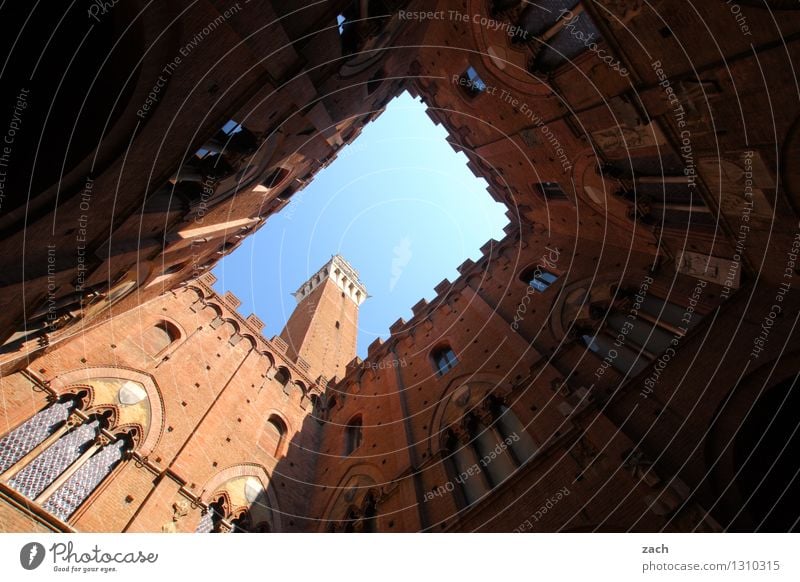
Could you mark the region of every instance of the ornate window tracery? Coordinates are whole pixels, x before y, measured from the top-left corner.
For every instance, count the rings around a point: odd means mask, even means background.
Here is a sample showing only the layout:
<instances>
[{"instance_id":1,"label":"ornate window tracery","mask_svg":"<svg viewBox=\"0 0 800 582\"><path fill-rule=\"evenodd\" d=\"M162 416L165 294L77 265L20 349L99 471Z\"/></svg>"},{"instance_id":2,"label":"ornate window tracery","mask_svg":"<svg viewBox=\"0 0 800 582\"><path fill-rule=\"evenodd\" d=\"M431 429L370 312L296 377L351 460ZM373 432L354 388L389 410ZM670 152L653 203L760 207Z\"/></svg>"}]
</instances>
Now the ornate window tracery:
<instances>
[{"instance_id":1,"label":"ornate window tracery","mask_svg":"<svg viewBox=\"0 0 800 582\"><path fill-rule=\"evenodd\" d=\"M453 483L457 485L462 499L466 505L471 505L506 480L535 456L540 447L502 397L490 395L443 431L443 446Z\"/></svg>"},{"instance_id":2,"label":"ornate window tracery","mask_svg":"<svg viewBox=\"0 0 800 582\"><path fill-rule=\"evenodd\" d=\"M194 533L268 533L273 531L274 518L265 487L261 479L252 475L241 475L229 479L223 482L211 497L213 499L203 512Z\"/></svg>"},{"instance_id":3,"label":"ornate window tracery","mask_svg":"<svg viewBox=\"0 0 800 582\"><path fill-rule=\"evenodd\" d=\"M149 426L151 409L147 391L141 383L121 378L94 378L72 392L67 391L52 403L0 439L0 483L36 504L60 520L67 522L101 484L134 449Z\"/></svg>"}]
</instances>

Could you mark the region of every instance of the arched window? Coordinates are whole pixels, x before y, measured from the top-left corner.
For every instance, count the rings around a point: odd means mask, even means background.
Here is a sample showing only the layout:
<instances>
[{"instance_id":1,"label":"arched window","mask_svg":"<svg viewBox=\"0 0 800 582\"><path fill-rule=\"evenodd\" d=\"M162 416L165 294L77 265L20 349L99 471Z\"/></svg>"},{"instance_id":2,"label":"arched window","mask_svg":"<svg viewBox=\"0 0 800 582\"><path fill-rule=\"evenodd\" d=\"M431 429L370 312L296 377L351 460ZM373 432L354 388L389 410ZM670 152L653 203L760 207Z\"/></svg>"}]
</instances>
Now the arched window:
<instances>
[{"instance_id":1,"label":"arched window","mask_svg":"<svg viewBox=\"0 0 800 582\"><path fill-rule=\"evenodd\" d=\"M274 378L279 384L285 388L290 380L291 379L289 371L284 367L280 367L275 374Z\"/></svg>"},{"instance_id":2,"label":"arched window","mask_svg":"<svg viewBox=\"0 0 800 582\"><path fill-rule=\"evenodd\" d=\"M154 357L165 350L180 337L180 333L177 327L173 324L167 321L161 321L144 332L142 339L143 348L146 353Z\"/></svg>"},{"instance_id":3,"label":"arched window","mask_svg":"<svg viewBox=\"0 0 800 582\"><path fill-rule=\"evenodd\" d=\"M269 439L274 443L273 454L276 457L282 453L285 440L288 431L285 422L278 416L274 414L268 418L265 429Z\"/></svg>"},{"instance_id":4,"label":"arched window","mask_svg":"<svg viewBox=\"0 0 800 582\"><path fill-rule=\"evenodd\" d=\"M110 473L133 447L133 433L108 433L113 416L110 412L96 413L90 416L72 414L67 421L65 414L77 410L76 401L70 399L52 405L0 440L4 470L0 480L59 519L67 521L78 508ZM33 453L38 444L41 450L31 458L25 458L25 451ZM7 450L13 446L17 451L9 456ZM16 446L19 438L23 446Z\"/></svg>"},{"instance_id":5,"label":"arched window","mask_svg":"<svg viewBox=\"0 0 800 582\"><path fill-rule=\"evenodd\" d=\"M82 386L61 395L58 400L0 438L0 482L60 520L67 522L121 463L148 434L153 408L146 385L132 379L113 377L95 377L81 380Z\"/></svg>"},{"instance_id":6,"label":"arched window","mask_svg":"<svg viewBox=\"0 0 800 582\"><path fill-rule=\"evenodd\" d=\"M64 427L70 415L79 404L74 397L66 397L42 410L0 439L0 475L2 475L16 463L48 438L57 433L58 429Z\"/></svg>"},{"instance_id":7,"label":"arched window","mask_svg":"<svg viewBox=\"0 0 800 582\"><path fill-rule=\"evenodd\" d=\"M591 305L589 316L574 320L576 334L587 348L621 375L629 379L638 375L654 363L676 338L680 338L699 323L709 309L698 300L691 317L687 319L685 307L652 294L641 295L633 288L619 289L613 302L604 300ZM635 308L636 318L632 320L630 316Z\"/></svg>"},{"instance_id":8,"label":"arched window","mask_svg":"<svg viewBox=\"0 0 800 582\"><path fill-rule=\"evenodd\" d=\"M103 446L63 483L43 505L44 509L63 520L67 520L78 507L105 478L123 459L127 451L132 450L132 442L126 434Z\"/></svg>"},{"instance_id":9,"label":"arched window","mask_svg":"<svg viewBox=\"0 0 800 582\"><path fill-rule=\"evenodd\" d=\"M683 232L688 226L693 229L708 230L716 225L714 214L705 201L690 185L690 180L683 172L682 162L678 156L668 151L658 156L639 156L609 162L602 167L603 174L618 181L621 187L614 194L631 204L628 217L634 218L643 224L663 229L670 228Z\"/></svg>"},{"instance_id":10,"label":"arched window","mask_svg":"<svg viewBox=\"0 0 800 582\"><path fill-rule=\"evenodd\" d=\"M199 523L195 530L195 533L219 533L221 524L225 518L227 512L225 500L223 496L219 496L215 501L209 503L207 510L202 515Z\"/></svg>"},{"instance_id":11,"label":"arched window","mask_svg":"<svg viewBox=\"0 0 800 582\"><path fill-rule=\"evenodd\" d=\"M434 350L431 354L434 368L439 376L442 376L452 369L458 362L456 355L449 345L442 345Z\"/></svg>"},{"instance_id":12,"label":"arched window","mask_svg":"<svg viewBox=\"0 0 800 582\"><path fill-rule=\"evenodd\" d=\"M362 440L362 417L358 415L349 421L345 429L345 440L344 455L347 456L351 455L361 444Z\"/></svg>"},{"instance_id":13,"label":"arched window","mask_svg":"<svg viewBox=\"0 0 800 582\"><path fill-rule=\"evenodd\" d=\"M247 476L235 475L213 488L214 493L208 498L212 500L207 506L207 510L203 513L195 530L196 533L244 533L272 531L272 524L275 517L269 502L263 479L252 475Z\"/></svg>"},{"instance_id":14,"label":"arched window","mask_svg":"<svg viewBox=\"0 0 800 582\"><path fill-rule=\"evenodd\" d=\"M580 337L585 346L621 374L630 378L639 374L663 352L667 349L675 337L679 337L699 323L703 314L697 307L688 325L685 320L685 308L652 295L646 295L639 302L637 308L637 318L632 321L629 316L630 306L634 291L620 291L620 297L614 305L603 307L597 306L590 312L595 314L595 318L604 321L600 328L593 321Z\"/></svg>"},{"instance_id":15,"label":"arched window","mask_svg":"<svg viewBox=\"0 0 800 582\"><path fill-rule=\"evenodd\" d=\"M231 530L232 533L246 533L250 532L252 528L251 519L248 511L243 511L235 518L231 520L232 529Z\"/></svg>"},{"instance_id":16,"label":"arched window","mask_svg":"<svg viewBox=\"0 0 800 582\"><path fill-rule=\"evenodd\" d=\"M501 398L490 396L482 408L490 412L488 425L484 422L485 418L473 412L466 414L460 421L443 432L443 450L447 452L447 458L453 483L458 483L461 497L467 506L473 504L492 489L498 486L534 457L538 449L537 444L514 413Z\"/></svg>"}]
</instances>

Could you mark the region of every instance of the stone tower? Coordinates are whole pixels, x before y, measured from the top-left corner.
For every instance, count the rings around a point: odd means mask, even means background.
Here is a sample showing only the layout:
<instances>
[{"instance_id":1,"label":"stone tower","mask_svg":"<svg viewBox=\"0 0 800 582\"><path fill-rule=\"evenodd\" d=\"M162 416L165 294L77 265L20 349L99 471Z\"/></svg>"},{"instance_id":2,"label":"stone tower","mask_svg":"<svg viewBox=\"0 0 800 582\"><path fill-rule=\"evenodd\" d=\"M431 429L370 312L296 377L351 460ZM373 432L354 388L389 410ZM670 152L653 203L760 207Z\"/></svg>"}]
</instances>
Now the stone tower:
<instances>
[{"instance_id":1,"label":"stone tower","mask_svg":"<svg viewBox=\"0 0 800 582\"><path fill-rule=\"evenodd\" d=\"M280 335L288 345L287 354L292 359L302 358L308 365L310 374L314 377L321 374L329 379L343 376L346 366L356 355L359 307L367 297L367 290L360 280L357 272L341 255L335 255L293 294L298 304Z\"/></svg>"}]
</instances>

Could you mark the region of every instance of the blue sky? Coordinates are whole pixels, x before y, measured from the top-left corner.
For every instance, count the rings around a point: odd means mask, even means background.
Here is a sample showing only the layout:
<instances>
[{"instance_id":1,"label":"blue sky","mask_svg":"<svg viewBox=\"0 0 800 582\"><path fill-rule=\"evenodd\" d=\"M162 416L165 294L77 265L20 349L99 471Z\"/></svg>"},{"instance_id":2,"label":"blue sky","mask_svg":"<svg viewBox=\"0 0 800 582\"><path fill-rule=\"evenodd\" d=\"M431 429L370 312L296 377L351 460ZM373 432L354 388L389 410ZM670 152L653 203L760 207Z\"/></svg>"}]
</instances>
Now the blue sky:
<instances>
[{"instance_id":1,"label":"blue sky","mask_svg":"<svg viewBox=\"0 0 800 582\"><path fill-rule=\"evenodd\" d=\"M379 118L365 127L361 135L348 147L279 213L214 268L217 292L231 291L243 301L239 311L244 315L254 312L266 324L264 336L278 335L296 304L291 294L335 254L341 254L354 266L371 297L360 308L358 353L363 359L370 343L377 337L388 338L390 325L400 317L411 319L411 306L424 297L430 301L435 295L433 287L446 277L452 281L458 276L457 268L466 258L479 259L481 246L490 238L503 238L502 228L508 223L504 205L496 203L486 191L486 183L467 168L467 157L454 151L446 141L447 131L431 122L422 103L405 93L394 99Z\"/></svg>"}]
</instances>

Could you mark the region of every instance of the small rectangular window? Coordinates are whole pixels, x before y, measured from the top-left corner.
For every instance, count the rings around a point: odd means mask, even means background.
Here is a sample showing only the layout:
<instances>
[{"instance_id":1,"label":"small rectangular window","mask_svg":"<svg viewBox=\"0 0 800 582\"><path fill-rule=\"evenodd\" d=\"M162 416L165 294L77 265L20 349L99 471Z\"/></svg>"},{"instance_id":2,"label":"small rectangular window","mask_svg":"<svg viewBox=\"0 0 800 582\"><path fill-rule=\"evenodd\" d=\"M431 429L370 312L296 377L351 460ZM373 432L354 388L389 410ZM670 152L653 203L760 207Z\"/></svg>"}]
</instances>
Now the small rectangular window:
<instances>
[{"instance_id":1,"label":"small rectangular window","mask_svg":"<svg viewBox=\"0 0 800 582\"><path fill-rule=\"evenodd\" d=\"M545 270L538 270L531 279L529 283L536 291L543 292L547 290L551 284L555 282L558 278L558 276Z\"/></svg>"},{"instance_id":2,"label":"small rectangular window","mask_svg":"<svg viewBox=\"0 0 800 582\"><path fill-rule=\"evenodd\" d=\"M534 187L543 198L547 200L565 200L568 198L557 182L544 182L535 184Z\"/></svg>"},{"instance_id":3,"label":"small rectangular window","mask_svg":"<svg viewBox=\"0 0 800 582\"><path fill-rule=\"evenodd\" d=\"M222 127L222 131L227 135L231 135L237 133L242 130L242 126L234 120L230 120Z\"/></svg>"},{"instance_id":4,"label":"small rectangular window","mask_svg":"<svg viewBox=\"0 0 800 582\"><path fill-rule=\"evenodd\" d=\"M486 85L479 75L474 67L469 66L465 72L460 76L460 84L469 97L475 97L486 90Z\"/></svg>"},{"instance_id":5,"label":"small rectangular window","mask_svg":"<svg viewBox=\"0 0 800 582\"><path fill-rule=\"evenodd\" d=\"M434 362L438 375L443 375L453 368L458 362L455 353L448 347L437 350L433 355Z\"/></svg>"}]
</instances>

